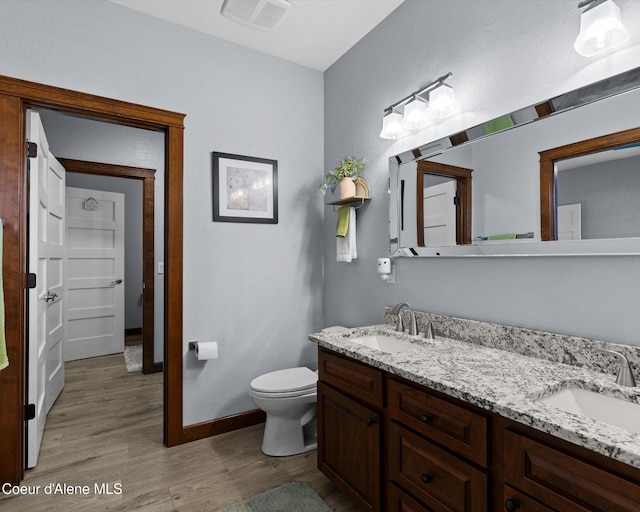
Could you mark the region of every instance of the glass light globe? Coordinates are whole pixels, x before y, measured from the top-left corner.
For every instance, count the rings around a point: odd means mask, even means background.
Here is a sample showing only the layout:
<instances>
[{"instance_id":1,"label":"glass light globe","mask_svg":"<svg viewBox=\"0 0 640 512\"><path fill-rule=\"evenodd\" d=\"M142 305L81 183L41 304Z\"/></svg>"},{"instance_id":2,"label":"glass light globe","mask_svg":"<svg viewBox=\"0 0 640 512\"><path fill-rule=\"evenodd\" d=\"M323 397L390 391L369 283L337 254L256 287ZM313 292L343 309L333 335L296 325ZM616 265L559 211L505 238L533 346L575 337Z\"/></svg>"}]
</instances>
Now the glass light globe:
<instances>
[{"instance_id":1,"label":"glass light globe","mask_svg":"<svg viewBox=\"0 0 640 512\"><path fill-rule=\"evenodd\" d=\"M427 114L431 117L439 119L445 118L453 114L457 111L457 105L453 88L446 84L443 84L429 93L429 105L427 109Z\"/></svg>"},{"instance_id":2,"label":"glass light globe","mask_svg":"<svg viewBox=\"0 0 640 512\"><path fill-rule=\"evenodd\" d=\"M583 12L581 18L581 25L580 32L574 44L575 50L580 54L586 57L591 57L604 52L621 45L628 41L630 37L628 31L621 20L620 10L613 0L606 0L606 1Z\"/></svg>"},{"instance_id":3,"label":"glass light globe","mask_svg":"<svg viewBox=\"0 0 640 512\"><path fill-rule=\"evenodd\" d=\"M408 134L407 131L402 122L403 116L397 112L392 111L383 117L383 126L379 137L386 139L398 139Z\"/></svg>"},{"instance_id":4,"label":"glass light globe","mask_svg":"<svg viewBox=\"0 0 640 512\"><path fill-rule=\"evenodd\" d=\"M403 126L409 131L418 131L424 128L428 125L429 121L427 113L427 104L419 98L414 98L404 106Z\"/></svg>"}]
</instances>

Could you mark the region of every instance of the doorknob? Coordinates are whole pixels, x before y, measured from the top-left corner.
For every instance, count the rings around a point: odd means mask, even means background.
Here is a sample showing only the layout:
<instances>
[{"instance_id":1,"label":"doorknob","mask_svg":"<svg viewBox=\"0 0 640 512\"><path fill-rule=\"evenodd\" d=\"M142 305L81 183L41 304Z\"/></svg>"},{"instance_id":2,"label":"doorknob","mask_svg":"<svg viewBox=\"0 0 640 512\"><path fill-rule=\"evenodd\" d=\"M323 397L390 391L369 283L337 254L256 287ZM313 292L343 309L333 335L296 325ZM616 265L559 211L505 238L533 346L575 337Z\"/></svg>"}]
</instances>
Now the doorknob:
<instances>
[{"instance_id":1,"label":"doorknob","mask_svg":"<svg viewBox=\"0 0 640 512\"><path fill-rule=\"evenodd\" d=\"M52 292L49 290L48 289L44 296L45 301L47 302L52 301L52 302L59 296L54 292Z\"/></svg>"},{"instance_id":2,"label":"doorknob","mask_svg":"<svg viewBox=\"0 0 640 512\"><path fill-rule=\"evenodd\" d=\"M122 283L123 281L123 279L118 279L116 280L111 282L110 285L110 286L114 286Z\"/></svg>"}]
</instances>

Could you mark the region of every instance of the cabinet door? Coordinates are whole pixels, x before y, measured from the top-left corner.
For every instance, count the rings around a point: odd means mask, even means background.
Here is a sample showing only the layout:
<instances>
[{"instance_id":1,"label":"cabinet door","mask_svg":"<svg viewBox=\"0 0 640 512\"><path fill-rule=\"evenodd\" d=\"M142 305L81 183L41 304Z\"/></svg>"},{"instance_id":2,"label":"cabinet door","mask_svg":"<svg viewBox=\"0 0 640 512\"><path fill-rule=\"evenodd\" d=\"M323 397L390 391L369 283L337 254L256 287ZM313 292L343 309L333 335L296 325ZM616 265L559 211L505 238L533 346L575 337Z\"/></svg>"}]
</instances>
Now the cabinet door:
<instances>
[{"instance_id":1,"label":"cabinet door","mask_svg":"<svg viewBox=\"0 0 640 512\"><path fill-rule=\"evenodd\" d=\"M381 444L381 419L378 413L362 405L320 381L318 385L318 467L331 481L350 497L362 511L381 511L381 466L380 462Z\"/></svg>"}]
</instances>

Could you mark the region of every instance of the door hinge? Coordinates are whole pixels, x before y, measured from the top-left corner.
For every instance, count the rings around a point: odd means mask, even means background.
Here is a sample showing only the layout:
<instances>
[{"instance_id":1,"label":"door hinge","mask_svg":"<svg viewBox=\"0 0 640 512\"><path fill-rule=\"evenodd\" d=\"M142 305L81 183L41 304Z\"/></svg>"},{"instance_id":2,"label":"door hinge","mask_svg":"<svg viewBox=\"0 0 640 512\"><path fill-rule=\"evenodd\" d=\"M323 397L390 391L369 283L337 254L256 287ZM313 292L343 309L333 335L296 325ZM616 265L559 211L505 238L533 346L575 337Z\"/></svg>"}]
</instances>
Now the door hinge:
<instances>
[{"instance_id":1,"label":"door hinge","mask_svg":"<svg viewBox=\"0 0 640 512\"><path fill-rule=\"evenodd\" d=\"M456 206L460 204L460 197L456 195L455 197L454 195L453 202L455 206L456 204Z\"/></svg>"},{"instance_id":2,"label":"door hinge","mask_svg":"<svg viewBox=\"0 0 640 512\"><path fill-rule=\"evenodd\" d=\"M27 273L26 278L26 286L29 290L30 289L36 288L37 284L37 277L35 273Z\"/></svg>"},{"instance_id":3,"label":"door hinge","mask_svg":"<svg viewBox=\"0 0 640 512\"><path fill-rule=\"evenodd\" d=\"M33 158L37 157L37 150L38 148L36 143L31 142L27 142L27 155L29 158Z\"/></svg>"},{"instance_id":4,"label":"door hinge","mask_svg":"<svg viewBox=\"0 0 640 512\"><path fill-rule=\"evenodd\" d=\"M31 420L35 418L36 416L36 408L35 404L29 404L25 405L25 420Z\"/></svg>"}]
</instances>

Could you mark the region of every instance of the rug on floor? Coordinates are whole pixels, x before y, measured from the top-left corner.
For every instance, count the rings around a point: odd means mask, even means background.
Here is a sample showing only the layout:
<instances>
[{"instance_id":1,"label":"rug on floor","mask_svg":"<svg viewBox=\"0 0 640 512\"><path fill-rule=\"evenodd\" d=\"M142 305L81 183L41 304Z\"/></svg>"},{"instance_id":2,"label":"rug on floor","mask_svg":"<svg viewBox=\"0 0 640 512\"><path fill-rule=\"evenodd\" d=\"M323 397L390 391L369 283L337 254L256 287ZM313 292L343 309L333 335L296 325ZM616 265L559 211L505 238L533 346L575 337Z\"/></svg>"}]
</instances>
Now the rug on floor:
<instances>
[{"instance_id":1,"label":"rug on floor","mask_svg":"<svg viewBox=\"0 0 640 512\"><path fill-rule=\"evenodd\" d=\"M124 356L127 369L128 373L134 372L138 372L142 370L142 345L134 345L130 346L125 346L124 351Z\"/></svg>"},{"instance_id":2,"label":"rug on floor","mask_svg":"<svg viewBox=\"0 0 640 512\"><path fill-rule=\"evenodd\" d=\"M222 509L220 512L329 512L332 511L321 498L306 484L302 482L292 482L257 495L241 502Z\"/></svg>"}]
</instances>

